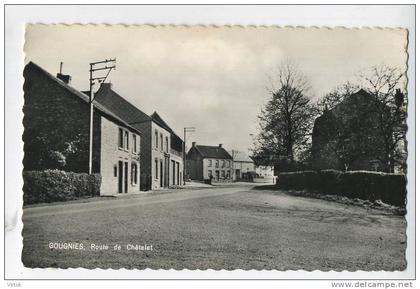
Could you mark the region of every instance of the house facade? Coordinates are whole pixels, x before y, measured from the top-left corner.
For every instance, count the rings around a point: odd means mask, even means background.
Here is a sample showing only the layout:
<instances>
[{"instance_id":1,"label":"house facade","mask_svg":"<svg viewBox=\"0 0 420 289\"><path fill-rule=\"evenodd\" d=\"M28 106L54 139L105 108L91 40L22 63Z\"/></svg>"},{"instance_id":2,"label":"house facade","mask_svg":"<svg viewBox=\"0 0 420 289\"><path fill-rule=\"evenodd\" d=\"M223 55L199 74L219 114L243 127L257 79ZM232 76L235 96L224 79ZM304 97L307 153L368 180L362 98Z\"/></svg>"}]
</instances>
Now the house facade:
<instances>
[{"instance_id":1,"label":"house facade","mask_svg":"<svg viewBox=\"0 0 420 289\"><path fill-rule=\"evenodd\" d=\"M148 115L126 100L112 89L112 85L106 84L101 86L95 96L95 100L106 108L114 108L115 113L136 129L141 132L142 136L141 141L141 155L140 160L142 171L140 178L140 186L141 190L153 190L165 188L173 186L181 185L183 167L182 152L183 142L167 124L156 112L151 115Z\"/></svg>"},{"instance_id":2,"label":"house facade","mask_svg":"<svg viewBox=\"0 0 420 289\"><path fill-rule=\"evenodd\" d=\"M202 181L213 179L212 180L217 182L228 181L228 182L232 181L233 165L233 161L231 155L222 147L222 143L217 146L197 145L194 141L186 157L186 167L187 175L190 179Z\"/></svg>"},{"instance_id":3,"label":"house facade","mask_svg":"<svg viewBox=\"0 0 420 289\"><path fill-rule=\"evenodd\" d=\"M378 125L380 121L380 117L377 113L376 105L378 105L373 96L362 89L344 99L341 103L329 110L325 110L323 114L315 120L312 136L312 165L314 169L362 170L379 171L385 171L385 164L381 159L381 149L383 146L383 139L381 136L381 131Z\"/></svg>"},{"instance_id":4,"label":"house facade","mask_svg":"<svg viewBox=\"0 0 420 289\"><path fill-rule=\"evenodd\" d=\"M249 179L254 173L255 175L255 165L253 160L245 153L241 151L236 150L232 150L233 166L234 171L233 178L234 181L238 181L242 179Z\"/></svg>"},{"instance_id":5,"label":"house facade","mask_svg":"<svg viewBox=\"0 0 420 289\"><path fill-rule=\"evenodd\" d=\"M89 96L69 86L70 76L60 74L55 77L34 63L29 61L24 70L24 95L25 101L23 109L24 115L24 132L23 136L25 156L23 161L25 170L37 170L56 169L81 173L87 173L89 166L89 125L90 113ZM93 153L92 172L100 174L102 178L100 190L100 195L108 195L139 192L139 178L141 170L140 161L140 153L141 132L116 115L113 110L109 109L94 101L93 106Z\"/></svg>"}]
</instances>

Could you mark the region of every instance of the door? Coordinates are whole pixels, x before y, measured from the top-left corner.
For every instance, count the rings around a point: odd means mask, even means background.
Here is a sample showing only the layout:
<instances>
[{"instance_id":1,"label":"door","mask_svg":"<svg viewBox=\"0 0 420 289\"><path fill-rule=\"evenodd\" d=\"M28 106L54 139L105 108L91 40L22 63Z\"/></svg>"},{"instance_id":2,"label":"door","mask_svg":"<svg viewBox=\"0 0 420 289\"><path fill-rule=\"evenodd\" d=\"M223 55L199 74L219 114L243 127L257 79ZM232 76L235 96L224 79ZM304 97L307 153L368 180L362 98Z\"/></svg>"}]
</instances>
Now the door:
<instances>
[{"instance_id":1,"label":"door","mask_svg":"<svg viewBox=\"0 0 420 289\"><path fill-rule=\"evenodd\" d=\"M169 180L170 176L169 171L170 164L169 163L169 157L165 157L165 161L164 166L165 167L164 172L164 187L168 187L169 185Z\"/></svg>"},{"instance_id":2,"label":"door","mask_svg":"<svg viewBox=\"0 0 420 289\"><path fill-rule=\"evenodd\" d=\"M160 187L163 187L163 162L164 161L160 160Z\"/></svg>"},{"instance_id":3,"label":"door","mask_svg":"<svg viewBox=\"0 0 420 289\"><path fill-rule=\"evenodd\" d=\"M124 162L124 193L127 193L128 191L128 162Z\"/></svg>"},{"instance_id":4,"label":"door","mask_svg":"<svg viewBox=\"0 0 420 289\"><path fill-rule=\"evenodd\" d=\"M123 191L123 163L124 162L120 161L118 163L118 193L122 193Z\"/></svg>"},{"instance_id":5,"label":"door","mask_svg":"<svg viewBox=\"0 0 420 289\"><path fill-rule=\"evenodd\" d=\"M216 180L219 180L220 174L220 173L217 169L216 171Z\"/></svg>"},{"instance_id":6,"label":"door","mask_svg":"<svg viewBox=\"0 0 420 289\"><path fill-rule=\"evenodd\" d=\"M172 185L175 185L176 183L176 166L175 161L172 160Z\"/></svg>"},{"instance_id":7,"label":"door","mask_svg":"<svg viewBox=\"0 0 420 289\"><path fill-rule=\"evenodd\" d=\"M241 179L240 170L241 169L236 169L236 180L240 180Z\"/></svg>"},{"instance_id":8,"label":"door","mask_svg":"<svg viewBox=\"0 0 420 289\"><path fill-rule=\"evenodd\" d=\"M177 181L177 185L181 184L180 183L180 175L179 168L179 164L177 161L176 165L176 169Z\"/></svg>"}]
</instances>

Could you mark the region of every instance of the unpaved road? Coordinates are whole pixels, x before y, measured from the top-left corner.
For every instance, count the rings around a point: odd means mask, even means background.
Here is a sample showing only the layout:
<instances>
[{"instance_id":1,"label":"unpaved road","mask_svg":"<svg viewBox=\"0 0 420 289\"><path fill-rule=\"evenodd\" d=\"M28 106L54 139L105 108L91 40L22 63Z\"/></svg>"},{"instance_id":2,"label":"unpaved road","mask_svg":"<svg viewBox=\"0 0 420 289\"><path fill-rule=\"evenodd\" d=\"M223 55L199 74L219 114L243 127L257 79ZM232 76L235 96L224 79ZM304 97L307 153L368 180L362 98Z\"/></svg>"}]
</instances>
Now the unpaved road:
<instances>
[{"instance_id":1,"label":"unpaved road","mask_svg":"<svg viewBox=\"0 0 420 289\"><path fill-rule=\"evenodd\" d=\"M65 204L28 208L24 209L24 246L22 260L27 267L137 268L214 269L341 270L403 270L405 266L405 217L388 214L384 212L315 199L292 196L280 191L254 189L250 186L231 186L208 189L192 190L176 190L167 193L141 195L82 203ZM83 250L49 249L49 243L74 243L83 244ZM139 251L127 250L127 244L153 245L153 251ZM91 250L91 244L108 245L108 250ZM113 245L121 245L121 250L113 250Z\"/></svg>"}]
</instances>

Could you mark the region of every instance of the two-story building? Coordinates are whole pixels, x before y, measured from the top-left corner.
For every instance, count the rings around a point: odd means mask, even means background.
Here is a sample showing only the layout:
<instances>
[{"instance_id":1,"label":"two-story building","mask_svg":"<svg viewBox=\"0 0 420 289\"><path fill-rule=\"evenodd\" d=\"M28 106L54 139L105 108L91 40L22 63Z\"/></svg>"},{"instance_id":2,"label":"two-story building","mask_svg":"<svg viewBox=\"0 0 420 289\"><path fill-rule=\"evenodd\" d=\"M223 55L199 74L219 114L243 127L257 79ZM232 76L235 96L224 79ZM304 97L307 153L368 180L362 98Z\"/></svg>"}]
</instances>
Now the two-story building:
<instances>
[{"instance_id":1,"label":"two-story building","mask_svg":"<svg viewBox=\"0 0 420 289\"><path fill-rule=\"evenodd\" d=\"M236 181L243 179L249 179L253 174L257 174L255 172L255 165L253 160L245 153L241 151L236 150L232 150L232 154L234 171L233 180Z\"/></svg>"},{"instance_id":2,"label":"two-story building","mask_svg":"<svg viewBox=\"0 0 420 289\"><path fill-rule=\"evenodd\" d=\"M87 95L73 88L69 83L71 79L68 75L59 74L55 77L34 63L29 61L24 70L24 97L25 101L23 109L24 115L23 123L24 127L23 139L24 143L24 170L36 170L57 169L81 173L87 173L89 168L89 147L90 101ZM102 178L100 190L101 195L138 192L140 175L141 132L116 114L117 107L105 107L95 100L93 106L93 154L92 172L100 174Z\"/></svg>"},{"instance_id":3,"label":"two-story building","mask_svg":"<svg viewBox=\"0 0 420 289\"><path fill-rule=\"evenodd\" d=\"M142 133L141 144L141 156L140 160L142 169L142 174L140 178L141 188L143 190L166 188L170 186L182 185L183 171L183 165L182 154L183 142L160 116L156 112L151 115L145 113L125 99L112 89L111 84L103 84L95 95L95 100L106 108L114 108L115 114Z\"/></svg>"},{"instance_id":4,"label":"two-story building","mask_svg":"<svg viewBox=\"0 0 420 289\"><path fill-rule=\"evenodd\" d=\"M211 179L215 181L232 181L232 171L233 167L232 162L232 158L228 152L223 148L221 143L217 146L198 145L194 141L186 157L186 169L188 177L193 180L198 180L202 181Z\"/></svg>"}]
</instances>

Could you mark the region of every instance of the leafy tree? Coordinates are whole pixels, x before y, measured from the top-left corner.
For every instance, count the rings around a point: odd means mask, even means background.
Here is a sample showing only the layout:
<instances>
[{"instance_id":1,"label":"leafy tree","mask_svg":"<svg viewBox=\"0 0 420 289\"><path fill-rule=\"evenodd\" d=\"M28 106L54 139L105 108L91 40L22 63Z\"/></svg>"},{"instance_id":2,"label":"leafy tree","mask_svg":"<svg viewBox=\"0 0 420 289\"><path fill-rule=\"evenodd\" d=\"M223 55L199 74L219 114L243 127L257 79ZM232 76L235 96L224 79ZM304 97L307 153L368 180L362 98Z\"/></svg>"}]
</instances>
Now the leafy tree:
<instances>
[{"instance_id":1,"label":"leafy tree","mask_svg":"<svg viewBox=\"0 0 420 289\"><path fill-rule=\"evenodd\" d=\"M314 108L308 96L309 85L306 79L296 66L290 63L284 63L278 68L277 80L277 84L273 84L270 90L271 98L264 106L259 117L260 132L256 138L253 151L253 155L257 162L263 162L267 164L274 164L280 160L284 160L292 165L296 160L297 153L303 150L308 145L310 132L312 128L312 123L314 115Z\"/></svg>"}]
</instances>

